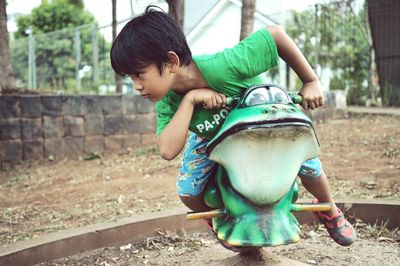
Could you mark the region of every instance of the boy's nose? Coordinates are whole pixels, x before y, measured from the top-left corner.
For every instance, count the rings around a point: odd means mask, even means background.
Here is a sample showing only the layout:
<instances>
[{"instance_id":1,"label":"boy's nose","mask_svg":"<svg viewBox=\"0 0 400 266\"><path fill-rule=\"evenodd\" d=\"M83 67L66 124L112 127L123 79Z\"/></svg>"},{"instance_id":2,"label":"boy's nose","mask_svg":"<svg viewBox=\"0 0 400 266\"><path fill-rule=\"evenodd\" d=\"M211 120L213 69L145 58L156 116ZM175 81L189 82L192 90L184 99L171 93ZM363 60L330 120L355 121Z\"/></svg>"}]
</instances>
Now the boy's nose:
<instances>
[{"instance_id":1,"label":"boy's nose","mask_svg":"<svg viewBox=\"0 0 400 266\"><path fill-rule=\"evenodd\" d=\"M134 86L135 90L138 90L139 91L143 89L142 83L141 85L140 82L136 81L134 81Z\"/></svg>"}]
</instances>

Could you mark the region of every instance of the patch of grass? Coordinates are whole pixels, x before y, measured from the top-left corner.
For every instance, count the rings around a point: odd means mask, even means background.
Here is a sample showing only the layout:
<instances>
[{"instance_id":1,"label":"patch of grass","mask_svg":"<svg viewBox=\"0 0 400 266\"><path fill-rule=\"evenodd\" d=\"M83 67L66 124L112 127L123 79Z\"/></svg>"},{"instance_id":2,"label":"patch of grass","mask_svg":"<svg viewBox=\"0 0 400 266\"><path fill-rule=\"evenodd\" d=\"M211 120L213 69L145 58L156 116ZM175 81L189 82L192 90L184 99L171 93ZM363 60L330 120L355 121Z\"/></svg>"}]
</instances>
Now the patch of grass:
<instances>
[{"instance_id":1,"label":"patch of grass","mask_svg":"<svg viewBox=\"0 0 400 266\"><path fill-rule=\"evenodd\" d=\"M138 156L142 156L153 155L158 153L158 149L157 149L156 145L149 145L140 148L136 150L135 155Z\"/></svg>"},{"instance_id":2,"label":"patch of grass","mask_svg":"<svg viewBox=\"0 0 400 266\"><path fill-rule=\"evenodd\" d=\"M11 187L28 179L29 179L29 174L22 173L18 173L10 178L4 185L6 187Z\"/></svg>"},{"instance_id":3,"label":"patch of grass","mask_svg":"<svg viewBox=\"0 0 400 266\"><path fill-rule=\"evenodd\" d=\"M175 248L183 248L187 251L199 250L201 246L204 246L204 241L201 234L193 235L189 237L186 232L182 227L179 231L157 230L157 235L154 237L149 237L144 241L143 241L141 245L143 249L148 250L159 250L163 249L168 248L169 251Z\"/></svg>"},{"instance_id":4,"label":"patch of grass","mask_svg":"<svg viewBox=\"0 0 400 266\"><path fill-rule=\"evenodd\" d=\"M83 160L87 161L90 160L101 159L102 157L101 153L97 152L93 152L89 154L84 156L80 156L79 159L79 160Z\"/></svg>"},{"instance_id":5,"label":"patch of grass","mask_svg":"<svg viewBox=\"0 0 400 266\"><path fill-rule=\"evenodd\" d=\"M34 234L29 232L24 232L26 233L19 234L15 236L11 236L10 241L10 243L15 243L21 241L28 240L33 238Z\"/></svg>"},{"instance_id":6,"label":"patch of grass","mask_svg":"<svg viewBox=\"0 0 400 266\"><path fill-rule=\"evenodd\" d=\"M34 229L33 232L33 233L37 233L37 232L41 233L42 232L46 233L51 232L55 232L59 231L64 230L66 229L64 225L60 224L53 224L49 225L46 225L40 226Z\"/></svg>"},{"instance_id":7,"label":"patch of grass","mask_svg":"<svg viewBox=\"0 0 400 266\"><path fill-rule=\"evenodd\" d=\"M388 221L383 222L382 220L380 223L376 222L373 225L364 223L360 219L356 219L354 223L353 224L356 230L359 237L366 238L370 238L375 239L379 241L393 242L398 242L400 239L400 231L398 227L394 229L390 229L387 227Z\"/></svg>"},{"instance_id":8,"label":"patch of grass","mask_svg":"<svg viewBox=\"0 0 400 266\"><path fill-rule=\"evenodd\" d=\"M383 152L383 156L385 156L391 159L392 160L400 154L400 149L394 147L390 147L388 148Z\"/></svg>"}]
</instances>

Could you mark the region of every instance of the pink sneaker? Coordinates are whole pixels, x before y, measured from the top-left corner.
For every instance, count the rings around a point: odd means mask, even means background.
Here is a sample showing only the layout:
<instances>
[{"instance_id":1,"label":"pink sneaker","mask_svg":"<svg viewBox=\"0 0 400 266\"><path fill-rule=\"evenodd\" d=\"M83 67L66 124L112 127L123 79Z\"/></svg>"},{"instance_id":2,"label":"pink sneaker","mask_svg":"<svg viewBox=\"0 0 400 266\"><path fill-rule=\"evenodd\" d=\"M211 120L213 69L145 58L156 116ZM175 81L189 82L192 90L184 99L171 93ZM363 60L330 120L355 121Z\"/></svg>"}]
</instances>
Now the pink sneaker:
<instances>
[{"instance_id":1,"label":"pink sneaker","mask_svg":"<svg viewBox=\"0 0 400 266\"><path fill-rule=\"evenodd\" d=\"M356 234L355 230L351 224L347 220L341 210L338 207L338 214L333 216L329 216L323 212L315 212L316 215L321 223L323 223L329 234L334 241L340 245L344 246L348 246L352 244L356 239Z\"/></svg>"}]
</instances>

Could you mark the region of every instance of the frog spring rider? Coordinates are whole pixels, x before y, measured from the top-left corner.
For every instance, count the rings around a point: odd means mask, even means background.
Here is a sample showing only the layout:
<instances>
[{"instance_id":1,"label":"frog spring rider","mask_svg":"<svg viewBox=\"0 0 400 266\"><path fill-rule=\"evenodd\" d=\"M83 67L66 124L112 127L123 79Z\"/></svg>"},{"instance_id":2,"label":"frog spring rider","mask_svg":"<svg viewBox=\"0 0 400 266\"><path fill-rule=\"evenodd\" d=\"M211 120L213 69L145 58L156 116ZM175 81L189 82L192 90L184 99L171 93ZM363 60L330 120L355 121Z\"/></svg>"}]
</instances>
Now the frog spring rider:
<instances>
[{"instance_id":1,"label":"frog spring rider","mask_svg":"<svg viewBox=\"0 0 400 266\"><path fill-rule=\"evenodd\" d=\"M330 203L308 204L296 204L299 189L295 179L303 162L319 155L319 143L311 120L295 105L301 102L301 95L289 95L282 89L274 85L260 85L249 88L245 91L242 97L232 97L227 100L232 109L218 133L209 143L206 151L209 158L219 164L214 177L208 182L203 201L214 210L207 212L196 212L188 214L187 219L212 219L213 230L219 239L234 247L257 247L272 246L293 243L299 241L299 223L291 212L296 211L326 211L331 209Z\"/></svg>"}]
</instances>

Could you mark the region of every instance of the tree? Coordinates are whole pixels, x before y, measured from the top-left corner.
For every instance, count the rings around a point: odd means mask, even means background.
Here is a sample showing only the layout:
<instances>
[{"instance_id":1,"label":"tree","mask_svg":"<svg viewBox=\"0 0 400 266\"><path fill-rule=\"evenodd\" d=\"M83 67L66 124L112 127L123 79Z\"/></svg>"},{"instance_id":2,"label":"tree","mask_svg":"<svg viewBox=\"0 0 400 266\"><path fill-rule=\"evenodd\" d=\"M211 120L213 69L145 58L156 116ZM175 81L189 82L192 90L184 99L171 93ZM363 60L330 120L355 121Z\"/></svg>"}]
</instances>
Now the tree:
<instances>
[{"instance_id":1,"label":"tree","mask_svg":"<svg viewBox=\"0 0 400 266\"><path fill-rule=\"evenodd\" d=\"M84 8L84 5L83 0L68 0L69 3L82 9Z\"/></svg>"},{"instance_id":2,"label":"tree","mask_svg":"<svg viewBox=\"0 0 400 266\"><path fill-rule=\"evenodd\" d=\"M241 25L240 40L244 39L245 38L250 35L253 31L254 21L254 16L255 10L256 0L243 0L242 2L241 15Z\"/></svg>"},{"instance_id":3,"label":"tree","mask_svg":"<svg viewBox=\"0 0 400 266\"><path fill-rule=\"evenodd\" d=\"M91 42L92 26L95 22L94 16L83 9L83 1L77 0L53 0L50 2L44 0L39 6L33 9L30 15L23 16L18 18L17 23L18 30L15 34L15 49L13 49L13 62L16 72L16 76L22 79L27 75L27 45L26 41L28 32L32 32L35 42L35 57L37 64L37 68L38 86L42 88L50 86L53 89L66 89L75 85L76 61L76 52L79 47L82 55L79 62L83 65L91 61L92 55L92 49ZM78 47L74 46L78 37L83 45Z\"/></svg>"},{"instance_id":4,"label":"tree","mask_svg":"<svg viewBox=\"0 0 400 266\"><path fill-rule=\"evenodd\" d=\"M27 36L27 30L31 27L34 34L51 32L67 28L75 27L81 25L95 23L95 19L92 14L84 10L83 1L73 0L53 0L49 2L45 0L43 0L39 6L33 9L30 15L22 16L18 18L17 23L18 29L16 33L16 37Z\"/></svg>"},{"instance_id":5,"label":"tree","mask_svg":"<svg viewBox=\"0 0 400 266\"><path fill-rule=\"evenodd\" d=\"M366 25L366 19L364 10L360 10L356 15L351 7L353 0L347 0L342 2L336 2L325 5L316 5L314 9L310 9L302 12L293 12L292 18L286 25L286 30L309 60L311 64L316 70L318 68L329 69L332 75L329 86L331 90L335 90L339 89L348 91L348 97L347 99L349 104L364 104L366 98L369 97L368 82L370 55L370 46L365 34L365 30L360 25Z\"/></svg>"},{"instance_id":6,"label":"tree","mask_svg":"<svg viewBox=\"0 0 400 266\"><path fill-rule=\"evenodd\" d=\"M168 5L169 9L168 13L177 23L180 28L183 29L184 21L184 0L167 0Z\"/></svg>"},{"instance_id":7,"label":"tree","mask_svg":"<svg viewBox=\"0 0 400 266\"><path fill-rule=\"evenodd\" d=\"M0 43L0 56L1 60L0 65L0 94L4 89L11 88L15 88L15 81L13 75L12 67L10 58L9 41L9 36L7 28L7 19L6 4L6 0L0 0L0 36L2 36Z\"/></svg>"},{"instance_id":8,"label":"tree","mask_svg":"<svg viewBox=\"0 0 400 266\"><path fill-rule=\"evenodd\" d=\"M114 41L117 35L117 0L112 0L112 38ZM123 81L121 76L119 74L115 73L116 92L119 93L123 92L122 91L122 85Z\"/></svg>"}]
</instances>

